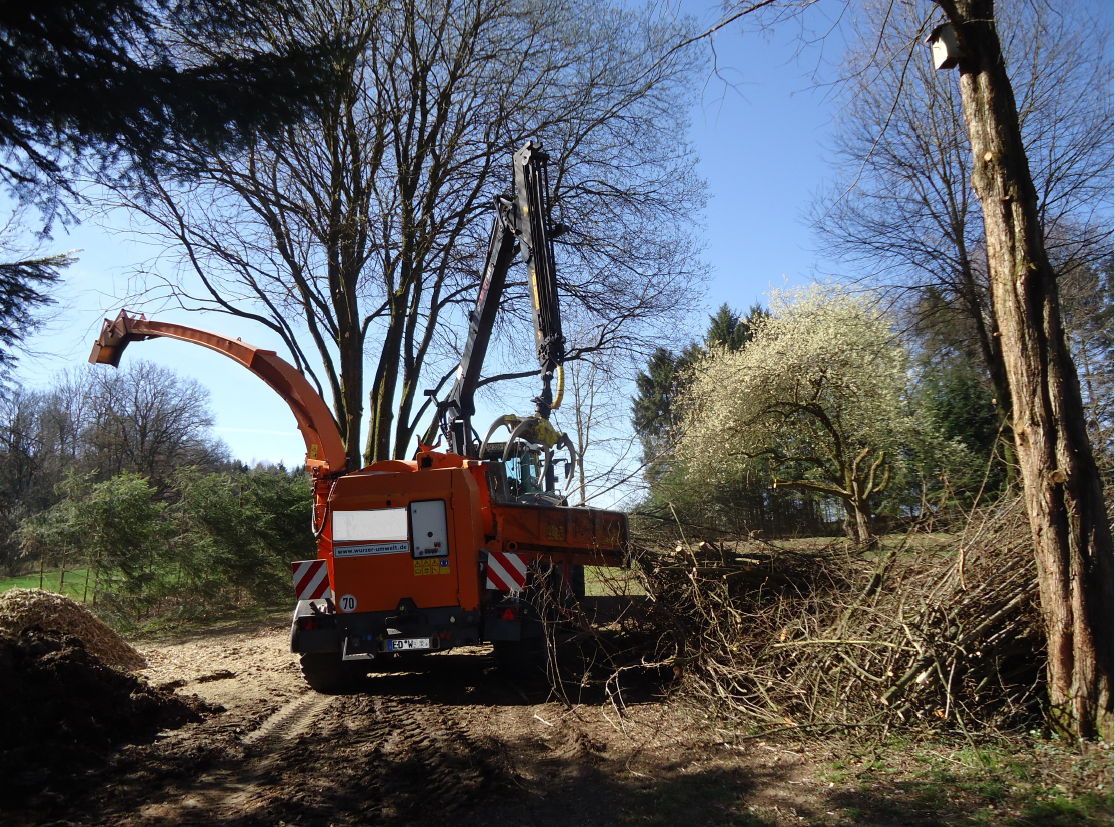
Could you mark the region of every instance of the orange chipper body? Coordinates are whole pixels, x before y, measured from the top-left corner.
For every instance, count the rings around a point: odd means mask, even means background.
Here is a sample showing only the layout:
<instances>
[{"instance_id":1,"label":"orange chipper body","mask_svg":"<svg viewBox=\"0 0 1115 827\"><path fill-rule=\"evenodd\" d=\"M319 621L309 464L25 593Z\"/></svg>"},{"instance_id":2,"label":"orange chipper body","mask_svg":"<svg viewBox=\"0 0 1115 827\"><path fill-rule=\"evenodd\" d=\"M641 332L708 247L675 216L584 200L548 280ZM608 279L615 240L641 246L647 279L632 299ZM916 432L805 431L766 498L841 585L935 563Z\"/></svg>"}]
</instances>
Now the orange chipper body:
<instances>
[{"instance_id":1,"label":"orange chipper body","mask_svg":"<svg viewBox=\"0 0 1115 827\"><path fill-rule=\"evenodd\" d=\"M313 477L313 524L318 546L317 561L294 561L297 589L299 565L304 575L291 632L291 649L303 655L303 672L314 688L335 689L346 669L372 669L386 660L486 641L515 643L542 635L538 610L522 599L526 568L536 560L567 579L571 566L622 566L627 538L626 514L598 509L512 502L503 497L491 463L421 446L413 461L387 460L349 472L344 448L330 410L302 374L276 354L218 334L172 323L159 322L121 312L114 321L106 320L89 361L117 366L127 344L161 336L201 345L230 357L264 380L290 407L307 447L306 467Z\"/></svg>"}]
</instances>

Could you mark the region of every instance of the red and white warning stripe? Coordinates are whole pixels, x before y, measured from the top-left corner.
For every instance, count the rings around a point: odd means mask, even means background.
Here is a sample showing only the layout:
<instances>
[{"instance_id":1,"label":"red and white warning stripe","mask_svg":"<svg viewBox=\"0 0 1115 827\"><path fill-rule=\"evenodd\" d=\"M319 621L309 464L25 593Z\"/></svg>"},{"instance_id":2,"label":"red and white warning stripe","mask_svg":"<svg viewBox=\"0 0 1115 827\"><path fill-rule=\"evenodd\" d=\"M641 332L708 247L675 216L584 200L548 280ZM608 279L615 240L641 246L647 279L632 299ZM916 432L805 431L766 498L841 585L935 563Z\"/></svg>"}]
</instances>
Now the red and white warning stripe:
<instances>
[{"instance_id":1,"label":"red and white warning stripe","mask_svg":"<svg viewBox=\"0 0 1115 827\"><path fill-rule=\"evenodd\" d=\"M328 577L327 561L320 559L306 561L292 561L294 587L298 600L309 600L323 598L330 592Z\"/></svg>"},{"instance_id":2,"label":"red and white warning stripe","mask_svg":"<svg viewBox=\"0 0 1115 827\"><path fill-rule=\"evenodd\" d=\"M487 579L486 588L515 592L520 591L525 587L526 575L526 563L519 555L497 551L489 551L487 565Z\"/></svg>"}]
</instances>

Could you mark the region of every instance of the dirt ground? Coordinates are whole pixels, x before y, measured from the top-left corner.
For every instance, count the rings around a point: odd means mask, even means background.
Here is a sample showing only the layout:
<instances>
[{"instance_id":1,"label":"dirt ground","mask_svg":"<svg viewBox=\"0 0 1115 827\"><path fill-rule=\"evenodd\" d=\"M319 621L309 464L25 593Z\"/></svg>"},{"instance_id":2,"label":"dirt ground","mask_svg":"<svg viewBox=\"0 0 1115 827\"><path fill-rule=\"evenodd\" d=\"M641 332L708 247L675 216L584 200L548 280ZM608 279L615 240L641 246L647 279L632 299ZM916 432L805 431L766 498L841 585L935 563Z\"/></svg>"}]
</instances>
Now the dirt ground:
<instances>
[{"instance_id":1,"label":"dirt ground","mask_svg":"<svg viewBox=\"0 0 1115 827\"><path fill-rule=\"evenodd\" d=\"M510 681L497 672L488 646L421 659L419 671L372 675L355 695L325 697L305 688L288 648L287 625L276 618L268 622L136 644L150 664L141 674L152 684L191 693L224 710L178 730L163 732L150 744L127 746L78 770L59 770L35 781L0 809L0 822L12 825L136 825L215 824L319 827L367 824L465 826L647 825L1030 824L1110 824L1111 751L1057 752L1043 767L1022 776L1007 766L1031 767L1028 755L995 769L961 770L971 764L962 746L867 746L857 737L817 741L738 740L702 718L701 711L663 702L653 684L630 688L623 719L603 696L570 707L555 700L546 684Z\"/></svg>"}]
</instances>

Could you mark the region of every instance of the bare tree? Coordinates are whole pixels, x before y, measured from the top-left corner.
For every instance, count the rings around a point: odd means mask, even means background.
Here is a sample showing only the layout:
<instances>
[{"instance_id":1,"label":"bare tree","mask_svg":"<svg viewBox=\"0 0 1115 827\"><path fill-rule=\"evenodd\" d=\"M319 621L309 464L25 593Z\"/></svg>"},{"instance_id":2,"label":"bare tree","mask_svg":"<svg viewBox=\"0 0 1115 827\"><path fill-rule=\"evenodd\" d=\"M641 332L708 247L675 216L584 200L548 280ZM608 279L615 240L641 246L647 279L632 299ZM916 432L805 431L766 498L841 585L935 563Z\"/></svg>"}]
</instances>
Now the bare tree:
<instances>
[{"instance_id":1,"label":"bare tree","mask_svg":"<svg viewBox=\"0 0 1115 827\"><path fill-rule=\"evenodd\" d=\"M961 92L949 75L935 72L928 58L910 48L924 37L936 7L930 0L894 5L888 2L868 3L851 32L853 45L843 60L845 73L850 77L836 126L834 151L839 177L813 208L813 222L827 246L864 278L889 290L917 315L946 313L951 319L917 318L919 326L942 324L967 333L966 347L985 364L1007 434L1010 426L1010 391L990 285L984 232L977 197L970 185L973 169ZM1112 231L1110 209L1112 121L1109 62L1096 27L1082 12L1011 0L999 16L1010 22L1004 32L1004 47L1012 85L1019 90L1019 122L1038 193L1038 209L1048 247L1059 277L1110 254ZM930 288L942 301L921 301Z\"/></svg>"},{"instance_id":2,"label":"bare tree","mask_svg":"<svg viewBox=\"0 0 1115 827\"><path fill-rule=\"evenodd\" d=\"M88 390L87 412L91 415L82 428L85 458L89 467L106 475L114 475L127 471L163 480L176 467L186 465L218 466L228 450L211 436L212 416L209 412L209 392L194 380L181 379L168 369L143 361L135 361L122 371L89 370L86 375Z\"/></svg>"},{"instance_id":3,"label":"bare tree","mask_svg":"<svg viewBox=\"0 0 1115 827\"><path fill-rule=\"evenodd\" d=\"M623 386L622 367L627 365L626 360L618 363L606 354L591 354L584 359L571 363L566 370L566 401L558 415L558 422L568 430L577 450L577 465L573 478L576 496L567 491L570 503L581 504L611 492L617 500L624 491L624 482L632 478L634 470L630 461L637 448L637 436L628 428L629 400ZM579 338L575 332L570 338L575 344Z\"/></svg>"},{"instance_id":4,"label":"bare tree","mask_svg":"<svg viewBox=\"0 0 1115 827\"><path fill-rule=\"evenodd\" d=\"M46 453L55 457L59 466L72 465L83 459L87 445L84 440L89 424L94 418L93 408L96 402L93 375L86 367L78 370L66 370L59 375L49 390L43 394L44 402L38 427Z\"/></svg>"},{"instance_id":5,"label":"bare tree","mask_svg":"<svg viewBox=\"0 0 1115 827\"><path fill-rule=\"evenodd\" d=\"M1085 406L1088 416L1088 428L1093 448L1099 456L1111 457L1113 448L1113 408L1115 404L1115 364L1112 357L1115 316L1113 304L1113 261L1110 257L1101 267L1083 261L1065 270L1059 278L1060 291L1063 298L1065 331L1080 378ZM1110 465L1102 464L1101 471L1112 472Z\"/></svg>"},{"instance_id":6,"label":"bare tree","mask_svg":"<svg viewBox=\"0 0 1115 827\"><path fill-rule=\"evenodd\" d=\"M372 5L346 0L318 0L307 5L298 27L275 34L285 40L320 40L324 32L348 43L343 92L323 103L318 122L263 141L242 154L189 154L188 167L203 170L197 183L185 185L164 177L124 196L179 258L179 277L167 282L173 300L190 309L214 309L261 323L282 337L297 366L329 390L351 467L358 467L366 385L370 410L364 461L404 455L429 402L418 406L420 387L440 387L455 367L456 339L475 296L494 196L510 184L510 155L528 137L540 138L551 155L549 173L555 219L571 226L558 249L563 292L593 319L593 338L570 355L643 346L659 325L682 312L694 296L687 288L701 273L691 232L693 213L702 205L703 185L693 174L695 160L684 139L684 95L695 64L685 52L660 58L683 31L680 23L579 0L400 0ZM530 316L523 282L510 285L506 302L523 328ZM530 343L503 376L526 376L534 358Z\"/></svg>"},{"instance_id":7,"label":"bare tree","mask_svg":"<svg viewBox=\"0 0 1115 827\"><path fill-rule=\"evenodd\" d=\"M1113 547L1101 478L1089 442L1079 382L1062 325L1057 276L1048 253L1039 196L1032 177L1016 103L996 25L995 10L991 0L937 0L958 39L960 87L973 158L973 185L982 205L993 303L999 323L1012 401L1015 438L1035 547L1048 647L1048 687L1053 720L1079 736L1111 734L1112 676Z\"/></svg>"}]
</instances>

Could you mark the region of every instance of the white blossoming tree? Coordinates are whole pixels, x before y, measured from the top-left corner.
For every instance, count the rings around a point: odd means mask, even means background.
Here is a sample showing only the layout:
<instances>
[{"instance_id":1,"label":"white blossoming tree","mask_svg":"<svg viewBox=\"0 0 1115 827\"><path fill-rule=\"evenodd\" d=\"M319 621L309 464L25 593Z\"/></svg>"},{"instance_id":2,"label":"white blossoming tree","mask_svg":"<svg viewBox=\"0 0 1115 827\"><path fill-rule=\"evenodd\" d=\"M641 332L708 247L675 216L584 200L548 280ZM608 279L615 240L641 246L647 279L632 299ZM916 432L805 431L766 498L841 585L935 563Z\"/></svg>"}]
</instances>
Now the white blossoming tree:
<instances>
[{"instance_id":1,"label":"white blossoming tree","mask_svg":"<svg viewBox=\"0 0 1115 827\"><path fill-rule=\"evenodd\" d=\"M905 452L918 430L907 406L907 354L884 315L865 300L832 286L816 285L772 294L771 316L760 324L751 343L739 351L716 350L698 364L684 402L685 418L678 449L694 484L720 485L749 472L762 457L774 475L773 486L820 492L843 503L848 534L859 546L872 543L869 521L872 497L882 494L902 470Z\"/></svg>"}]
</instances>

